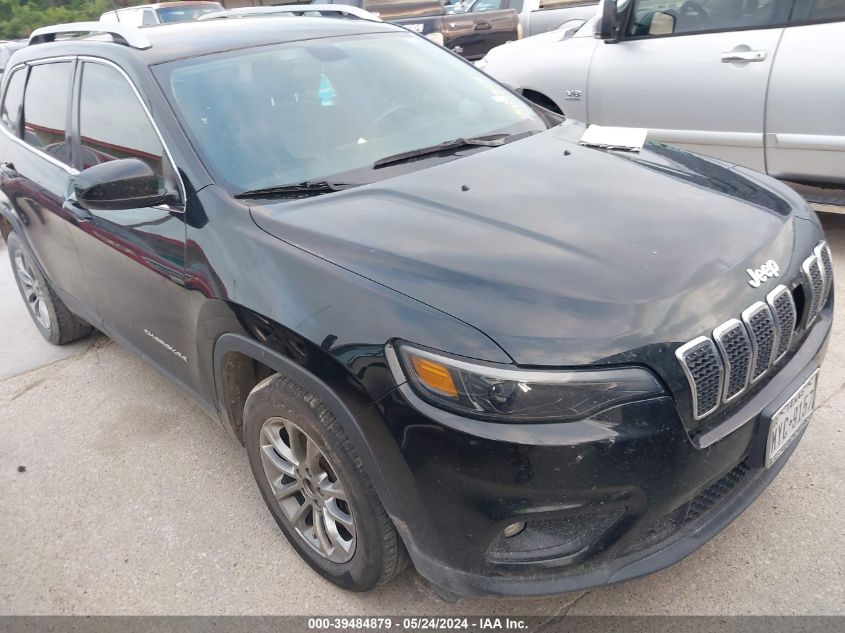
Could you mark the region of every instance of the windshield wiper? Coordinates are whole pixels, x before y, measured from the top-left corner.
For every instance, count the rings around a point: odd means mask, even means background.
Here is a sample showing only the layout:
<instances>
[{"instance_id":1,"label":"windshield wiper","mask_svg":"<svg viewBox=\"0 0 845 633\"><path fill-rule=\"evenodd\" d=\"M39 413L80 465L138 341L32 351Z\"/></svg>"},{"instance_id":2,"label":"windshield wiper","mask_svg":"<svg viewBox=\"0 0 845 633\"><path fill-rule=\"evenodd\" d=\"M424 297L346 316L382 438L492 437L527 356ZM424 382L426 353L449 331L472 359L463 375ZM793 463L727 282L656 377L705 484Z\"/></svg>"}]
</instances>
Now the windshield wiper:
<instances>
[{"instance_id":1,"label":"windshield wiper","mask_svg":"<svg viewBox=\"0 0 845 633\"><path fill-rule=\"evenodd\" d=\"M425 155L434 154L445 151L458 149L469 146L484 146L495 147L503 145L510 134L495 134L493 135L483 136L472 138L460 138L444 142L434 145L417 149L399 153L382 158L373 163L373 168L377 168Z\"/></svg>"},{"instance_id":2,"label":"windshield wiper","mask_svg":"<svg viewBox=\"0 0 845 633\"><path fill-rule=\"evenodd\" d=\"M358 186L354 184L325 181L304 181L306 182L287 184L245 191L235 195L235 198L260 198L282 196L293 194L311 194L316 195L338 191Z\"/></svg>"}]
</instances>

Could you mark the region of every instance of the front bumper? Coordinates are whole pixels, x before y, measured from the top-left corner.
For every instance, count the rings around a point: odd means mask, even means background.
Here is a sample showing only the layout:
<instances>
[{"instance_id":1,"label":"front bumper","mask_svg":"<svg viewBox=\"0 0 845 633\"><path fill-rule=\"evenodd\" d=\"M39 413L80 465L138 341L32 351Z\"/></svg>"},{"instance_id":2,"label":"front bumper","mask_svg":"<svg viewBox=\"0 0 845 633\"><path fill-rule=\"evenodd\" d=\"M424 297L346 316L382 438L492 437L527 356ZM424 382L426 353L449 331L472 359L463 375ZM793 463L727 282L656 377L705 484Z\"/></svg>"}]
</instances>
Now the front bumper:
<instances>
[{"instance_id":1,"label":"front bumper","mask_svg":"<svg viewBox=\"0 0 845 633\"><path fill-rule=\"evenodd\" d=\"M461 595L537 595L567 592L613 583L657 571L683 559L724 528L748 506L776 476L798 444L799 437L770 469L765 468L765 449L771 416L822 363L832 322L832 307L828 305L791 358L759 391L710 431L711 436L725 428L725 435L703 447L687 431L670 396L617 407L589 421L546 425L508 425L474 422L457 427L436 416L407 389L398 389L379 403L378 412L391 431L403 459L391 461L391 513L419 573L439 587ZM504 527L523 520L527 526L518 536L504 538Z\"/></svg>"}]
</instances>

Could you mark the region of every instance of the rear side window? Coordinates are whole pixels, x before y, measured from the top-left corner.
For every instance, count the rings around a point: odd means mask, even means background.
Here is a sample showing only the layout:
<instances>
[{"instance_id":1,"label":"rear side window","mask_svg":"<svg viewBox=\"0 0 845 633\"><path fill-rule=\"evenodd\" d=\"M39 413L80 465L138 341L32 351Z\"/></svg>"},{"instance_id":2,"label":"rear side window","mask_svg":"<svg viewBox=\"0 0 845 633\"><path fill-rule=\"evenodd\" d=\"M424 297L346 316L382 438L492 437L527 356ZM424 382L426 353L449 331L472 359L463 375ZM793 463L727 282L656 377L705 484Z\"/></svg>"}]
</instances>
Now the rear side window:
<instances>
[{"instance_id":1,"label":"rear side window","mask_svg":"<svg viewBox=\"0 0 845 633\"><path fill-rule=\"evenodd\" d=\"M22 111L24 90L26 75L26 69L19 69L14 72L9 79L8 86L0 112L0 124L16 136L20 138L20 124Z\"/></svg>"},{"instance_id":2,"label":"rear side window","mask_svg":"<svg viewBox=\"0 0 845 633\"><path fill-rule=\"evenodd\" d=\"M838 21L845 20L845 0L798 0L795 7L794 14L794 20L798 22L811 22Z\"/></svg>"},{"instance_id":3,"label":"rear side window","mask_svg":"<svg viewBox=\"0 0 845 633\"><path fill-rule=\"evenodd\" d=\"M54 158L66 164L70 163L69 145L66 140L73 67L72 62L59 62L35 65L31 68L29 79L26 86L23 111L24 131L23 140L28 144L44 152Z\"/></svg>"},{"instance_id":4,"label":"rear side window","mask_svg":"<svg viewBox=\"0 0 845 633\"><path fill-rule=\"evenodd\" d=\"M120 72L106 65L95 63L85 63L83 67L80 102L80 131L83 169L108 161L126 158L136 158L149 164L158 175L163 178L163 147L156 132L133 89Z\"/></svg>"}]
</instances>

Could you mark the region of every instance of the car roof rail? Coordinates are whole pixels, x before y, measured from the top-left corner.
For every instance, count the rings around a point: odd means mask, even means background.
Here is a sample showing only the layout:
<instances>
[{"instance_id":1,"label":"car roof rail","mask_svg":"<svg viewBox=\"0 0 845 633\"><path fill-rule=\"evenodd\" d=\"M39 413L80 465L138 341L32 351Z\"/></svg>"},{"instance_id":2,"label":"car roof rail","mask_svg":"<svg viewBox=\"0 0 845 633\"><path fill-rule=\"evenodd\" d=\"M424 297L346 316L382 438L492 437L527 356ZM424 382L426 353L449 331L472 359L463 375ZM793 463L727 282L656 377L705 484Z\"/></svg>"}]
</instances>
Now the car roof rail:
<instances>
[{"instance_id":1,"label":"car roof rail","mask_svg":"<svg viewBox=\"0 0 845 633\"><path fill-rule=\"evenodd\" d=\"M290 14L302 14L315 13L340 14L363 20L378 22L384 21L377 15L355 6L340 4L298 4L292 5L245 7L227 10L228 11L210 13L200 17L199 21L205 21L225 19L255 17Z\"/></svg>"},{"instance_id":2,"label":"car roof rail","mask_svg":"<svg viewBox=\"0 0 845 633\"><path fill-rule=\"evenodd\" d=\"M115 43L141 50L149 49L152 45L137 27L120 23L96 22L80 22L54 25L42 27L34 30L29 40L29 45L41 44L55 41L58 35L68 35L85 33L92 34L102 34L111 35Z\"/></svg>"}]
</instances>

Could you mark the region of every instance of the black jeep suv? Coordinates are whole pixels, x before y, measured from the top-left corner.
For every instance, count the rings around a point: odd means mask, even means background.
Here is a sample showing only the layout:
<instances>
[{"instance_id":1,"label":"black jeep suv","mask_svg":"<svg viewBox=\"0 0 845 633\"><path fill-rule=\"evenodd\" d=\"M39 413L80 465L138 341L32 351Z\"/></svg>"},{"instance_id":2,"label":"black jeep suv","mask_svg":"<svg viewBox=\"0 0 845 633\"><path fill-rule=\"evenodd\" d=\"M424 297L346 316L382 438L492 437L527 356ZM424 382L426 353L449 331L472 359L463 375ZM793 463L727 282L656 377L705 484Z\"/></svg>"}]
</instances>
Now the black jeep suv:
<instances>
[{"instance_id":1,"label":"black jeep suv","mask_svg":"<svg viewBox=\"0 0 845 633\"><path fill-rule=\"evenodd\" d=\"M552 119L457 57L417 35L384 23L306 17L215 21L138 30L122 25L70 25L37 30L28 46L12 58L0 96L1 226L17 280L38 329L51 342L62 344L99 329L142 356L190 394L244 446L265 502L291 544L316 571L343 587L364 591L395 576L409 561L444 594L544 594L623 580L664 567L685 557L741 513L782 468L806 426L832 320L832 266L819 221L797 194L760 174L657 144L628 154L581 146L582 124ZM67 32L89 29L109 32L73 38Z\"/></svg>"}]
</instances>

